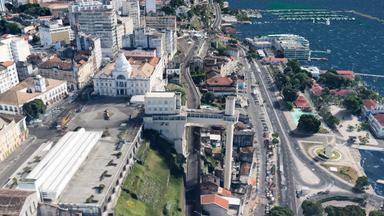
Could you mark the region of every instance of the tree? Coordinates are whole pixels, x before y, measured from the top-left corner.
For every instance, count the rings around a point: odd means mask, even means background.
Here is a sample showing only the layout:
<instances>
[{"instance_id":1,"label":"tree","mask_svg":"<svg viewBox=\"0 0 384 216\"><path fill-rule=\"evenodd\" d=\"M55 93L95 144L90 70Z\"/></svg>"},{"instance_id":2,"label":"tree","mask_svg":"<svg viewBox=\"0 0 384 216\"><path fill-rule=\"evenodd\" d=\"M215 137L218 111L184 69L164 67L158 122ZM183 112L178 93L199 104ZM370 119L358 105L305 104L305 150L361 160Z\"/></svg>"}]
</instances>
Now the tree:
<instances>
[{"instance_id":1,"label":"tree","mask_svg":"<svg viewBox=\"0 0 384 216\"><path fill-rule=\"evenodd\" d=\"M275 138L273 138L272 141L273 144L278 144L279 143L279 139Z\"/></svg>"},{"instance_id":2,"label":"tree","mask_svg":"<svg viewBox=\"0 0 384 216\"><path fill-rule=\"evenodd\" d=\"M297 96L298 96L296 91L293 88L289 87L285 87L282 91L283 97L284 95L284 100L288 102L292 102L296 100Z\"/></svg>"},{"instance_id":3,"label":"tree","mask_svg":"<svg viewBox=\"0 0 384 216\"><path fill-rule=\"evenodd\" d=\"M380 210L373 210L375 211L371 211L369 214L369 216L384 216L384 211Z\"/></svg>"},{"instance_id":4,"label":"tree","mask_svg":"<svg viewBox=\"0 0 384 216\"><path fill-rule=\"evenodd\" d=\"M365 191L368 187L370 183L369 184L368 177L364 176L360 176L356 181L354 188L353 187L354 191L355 191L359 193L364 193Z\"/></svg>"},{"instance_id":5,"label":"tree","mask_svg":"<svg viewBox=\"0 0 384 216\"><path fill-rule=\"evenodd\" d=\"M202 102L205 104L211 104L214 100L215 97L213 93L209 92L205 93L204 93L202 97Z\"/></svg>"},{"instance_id":6,"label":"tree","mask_svg":"<svg viewBox=\"0 0 384 216\"><path fill-rule=\"evenodd\" d=\"M297 127L299 131L310 133L317 133L320 129L321 122L314 116L309 114L308 114L301 115L301 116Z\"/></svg>"},{"instance_id":7,"label":"tree","mask_svg":"<svg viewBox=\"0 0 384 216\"><path fill-rule=\"evenodd\" d=\"M289 62L288 60L287 67L291 69L293 73L297 73L301 71L301 67L299 62L296 60L290 60Z\"/></svg>"},{"instance_id":8,"label":"tree","mask_svg":"<svg viewBox=\"0 0 384 216\"><path fill-rule=\"evenodd\" d=\"M323 209L321 205L322 204L318 202L314 202L306 200L302 203L302 207L304 216L322 216L323 214Z\"/></svg>"},{"instance_id":9,"label":"tree","mask_svg":"<svg viewBox=\"0 0 384 216\"><path fill-rule=\"evenodd\" d=\"M44 103L41 99L36 99L23 105L23 107L22 107L24 112L27 116L27 121L38 118L40 114L41 114L45 113L46 109L46 105Z\"/></svg>"},{"instance_id":10,"label":"tree","mask_svg":"<svg viewBox=\"0 0 384 216\"><path fill-rule=\"evenodd\" d=\"M344 207L341 207L329 206L325 208L325 212L326 212L328 216L364 216L366 215L364 209L360 208L359 206L353 205L348 205Z\"/></svg>"},{"instance_id":11,"label":"tree","mask_svg":"<svg viewBox=\"0 0 384 216\"><path fill-rule=\"evenodd\" d=\"M294 216L294 214L292 210L290 208L286 207L278 206L276 206L272 208L268 214L268 216Z\"/></svg>"},{"instance_id":12,"label":"tree","mask_svg":"<svg viewBox=\"0 0 384 216\"><path fill-rule=\"evenodd\" d=\"M345 98L343 102L343 106L349 111L355 114L359 113L361 108L362 100L355 94L350 94Z\"/></svg>"},{"instance_id":13,"label":"tree","mask_svg":"<svg viewBox=\"0 0 384 216\"><path fill-rule=\"evenodd\" d=\"M335 71L327 71L327 72L321 75L320 78L320 82L324 84L330 88L336 88L347 87L352 85L352 81L343 77L344 76L337 75Z\"/></svg>"}]
</instances>

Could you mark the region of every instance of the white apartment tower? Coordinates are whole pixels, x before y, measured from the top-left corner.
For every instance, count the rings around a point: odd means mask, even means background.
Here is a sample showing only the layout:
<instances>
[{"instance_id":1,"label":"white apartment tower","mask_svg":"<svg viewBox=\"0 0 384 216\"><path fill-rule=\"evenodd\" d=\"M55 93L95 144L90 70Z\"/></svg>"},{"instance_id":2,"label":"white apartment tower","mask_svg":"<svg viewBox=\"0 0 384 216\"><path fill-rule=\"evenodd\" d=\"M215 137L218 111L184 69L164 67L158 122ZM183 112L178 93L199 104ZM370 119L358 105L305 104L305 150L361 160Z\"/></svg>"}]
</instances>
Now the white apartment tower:
<instances>
[{"instance_id":1,"label":"white apartment tower","mask_svg":"<svg viewBox=\"0 0 384 216\"><path fill-rule=\"evenodd\" d=\"M136 28L140 27L141 23L140 22L140 10L139 1L137 0L124 0L126 1L122 1L122 4L121 15L126 16L132 17L133 27Z\"/></svg>"},{"instance_id":2,"label":"white apartment tower","mask_svg":"<svg viewBox=\"0 0 384 216\"><path fill-rule=\"evenodd\" d=\"M69 10L70 14L70 20L71 26L75 33L76 36L79 32L83 32L89 34L99 37L101 41L102 54L106 57L112 57L116 55L118 50L117 25L117 16L115 10L112 5L104 5L100 2L96 1L89 1L85 2L77 2L71 5ZM78 40L78 35L75 39Z\"/></svg>"},{"instance_id":3,"label":"white apartment tower","mask_svg":"<svg viewBox=\"0 0 384 216\"><path fill-rule=\"evenodd\" d=\"M0 40L0 62L11 61L17 62L18 61L26 61L28 56L30 55L30 51L28 41L21 37L16 36L12 35L7 36Z\"/></svg>"}]
</instances>

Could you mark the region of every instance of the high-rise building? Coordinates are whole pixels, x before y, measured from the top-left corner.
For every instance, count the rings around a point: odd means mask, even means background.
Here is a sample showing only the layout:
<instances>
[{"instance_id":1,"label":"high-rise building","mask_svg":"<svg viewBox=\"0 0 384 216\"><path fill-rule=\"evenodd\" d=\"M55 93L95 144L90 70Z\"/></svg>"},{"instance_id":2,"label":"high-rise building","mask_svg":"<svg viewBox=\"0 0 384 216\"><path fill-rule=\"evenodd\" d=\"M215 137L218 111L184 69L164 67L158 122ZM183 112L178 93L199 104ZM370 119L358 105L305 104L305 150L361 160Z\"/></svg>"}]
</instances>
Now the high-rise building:
<instances>
[{"instance_id":1,"label":"high-rise building","mask_svg":"<svg viewBox=\"0 0 384 216\"><path fill-rule=\"evenodd\" d=\"M78 35L79 32L83 32L89 34L99 37L101 41L101 45L103 56L108 57L113 57L117 54L118 48L117 25L117 16L114 9L112 5L104 5L100 2L96 1L90 1L86 2L77 2L71 5L69 10L71 27L75 31L75 35ZM78 36L76 36L76 40L78 40Z\"/></svg>"},{"instance_id":2,"label":"high-rise building","mask_svg":"<svg viewBox=\"0 0 384 216\"><path fill-rule=\"evenodd\" d=\"M145 19L145 26L148 27L158 29L167 29L176 30L176 16L146 16Z\"/></svg>"},{"instance_id":3,"label":"high-rise building","mask_svg":"<svg viewBox=\"0 0 384 216\"><path fill-rule=\"evenodd\" d=\"M146 3L145 5L146 9L146 13L148 14L152 13L156 13L156 0L147 0L145 1Z\"/></svg>"},{"instance_id":4,"label":"high-rise building","mask_svg":"<svg viewBox=\"0 0 384 216\"><path fill-rule=\"evenodd\" d=\"M4 38L0 40L0 62L9 61L15 61L13 62L22 61L26 61L27 57L30 55L30 51L28 41L23 38L24 37L20 37L13 35L8 35L3 37Z\"/></svg>"},{"instance_id":5,"label":"high-rise building","mask_svg":"<svg viewBox=\"0 0 384 216\"><path fill-rule=\"evenodd\" d=\"M141 23L140 22L140 10L139 1L137 0L124 0L126 1L122 1L121 15L126 16L128 16L132 18L132 20L134 28L136 28L140 27Z\"/></svg>"}]
</instances>

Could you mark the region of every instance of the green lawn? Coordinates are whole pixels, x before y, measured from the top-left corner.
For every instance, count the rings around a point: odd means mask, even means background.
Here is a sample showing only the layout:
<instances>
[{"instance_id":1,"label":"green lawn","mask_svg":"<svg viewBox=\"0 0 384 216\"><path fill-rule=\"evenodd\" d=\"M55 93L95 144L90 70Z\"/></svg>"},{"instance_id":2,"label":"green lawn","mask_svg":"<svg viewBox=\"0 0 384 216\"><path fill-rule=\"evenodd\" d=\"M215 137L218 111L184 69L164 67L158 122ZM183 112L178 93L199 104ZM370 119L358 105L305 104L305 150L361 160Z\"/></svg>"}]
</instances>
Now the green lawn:
<instances>
[{"instance_id":1,"label":"green lawn","mask_svg":"<svg viewBox=\"0 0 384 216\"><path fill-rule=\"evenodd\" d=\"M136 163L124 183L124 190L122 192L115 209L115 214L119 216L151 215L181 215L180 206L180 198L182 183L182 178L174 178L170 173L170 171L164 160L158 152L152 149L150 149L148 145L144 145L140 148L138 156L145 161L143 165ZM137 195L137 199L133 198Z\"/></svg>"}]
</instances>

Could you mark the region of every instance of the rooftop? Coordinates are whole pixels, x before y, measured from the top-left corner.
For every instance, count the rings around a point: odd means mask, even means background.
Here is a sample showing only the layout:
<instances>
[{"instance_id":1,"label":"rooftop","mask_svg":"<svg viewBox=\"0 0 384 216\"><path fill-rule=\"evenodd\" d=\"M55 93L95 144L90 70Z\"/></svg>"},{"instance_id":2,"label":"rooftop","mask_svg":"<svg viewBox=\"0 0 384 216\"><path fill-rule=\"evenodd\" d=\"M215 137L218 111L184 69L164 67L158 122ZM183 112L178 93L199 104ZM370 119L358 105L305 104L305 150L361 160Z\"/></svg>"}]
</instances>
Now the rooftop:
<instances>
[{"instance_id":1,"label":"rooftop","mask_svg":"<svg viewBox=\"0 0 384 216\"><path fill-rule=\"evenodd\" d=\"M31 195L36 192L30 191L20 190L10 189L6 189L2 188L1 190L0 188L0 215L9 215L7 216L13 215L17 216L20 215L21 210L27 197Z\"/></svg>"},{"instance_id":2,"label":"rooftop","mask_svg":"<svg viewBox=\"0 0 384 216\"><path fill-rule=\"evenodd\" d=\"M209 194L207 195L202 195L200 196L200 200L202 205L206 205L213 204L225 209L228 209L229 207L229 201L218 195L214 194Z\"/></svg>"},{"instance_id":3,"label":"rooftop","mask_svg":"<svg viewBox=\"0 0 384 216\"><path fill-rule=\"evenodd\" d=\"M89 197L93 194L93 200L95 205L101 205L105 198L107 200L106 194L109 188L116 186L116 178L119 173L119 168L127 163L127 161L123 159L125 155L129 153L131 148L133 148L133 142L141 127L141 122L133 120L128 122L126 128L127 133L123 137L126 141L126 143L122 144L120 149L116 149L116 144L119 140L109 137L101 138L90 152L86 160L82 164L66 186L60 198L59 203L62 204L84 204ZM119 158L115 155L119 152L123 153ZM97 189L102 185L105 187L101 190Z\"/></svg>"},{"instance_id":4,"label":"rooftop","mask_svg":"<svg viewBox=\"0 0 384 216\"><path fill-rule=\"evenodd\" d=\"M295 106L299 108L309 108L310 106L309 102L307 100L303 95L299 95L297 99L294 102Z\"/></svg>"},{"instance_id":5,"label":"rooftop","mask_svg":"<svg viewBox=\"0 0 384 216\"><path fill-rule=\"evenodd\" d=\"M353 80L355 77L354 72L349 70L338 70L335 72L339 75L343 76L345 78Z\"/></svg>"},{"instance_id":6,"label":"rooftop","mask_svg":"<svg viewBox=\"0 0 384 216\"><path fill-rule=\"evenodd\" d=\"M231 78L227 77L216 76L211 78L207 80L206 79L206 84L212 86L231 86L233 84L233 80Z\"/></svg>"},{"instance_id":7,"label":"rooftop","mask_svg":"<svg viewBox=\"0 0 384 216\"><path fill-rule=\"evenodd\" d=\"M54 198L58 197L66 185L77 170L82 162L86 159L89 153L101 137L103 131L86 131L83 129L67 132L54 146L35 168L26 176L25 181L28 182L33 181L38 182L38 188L40 192L51 193L53 194L46 198Z\"/></svg>"},{"instance_id":8,"label":"rooftop","mask_svg":"<svg viewBox=\"0 0 384 216\"><path fill-rule=\"evenodd\" d=\"M173 97L175 96L175 92L147 92L145 95L145 97L162 97L166 98Z\"/></svg>"},{"instance_id":9,"label":"rooftop","mask_svg":"<svg viewBox=\"0 0 384 216\"><path fill-rule=\"evenodd\" d=\"M32 93L27 93L27 89L30 88L34 89L34 81L32 77L30 77L25 80L21 82L7 91L2 94L0 94L0 104L7 104L11 105L20 106L27 102L31 101L32 100L41 94L43 94L40 92L32 91ZM45 78L46 88L47 86L47 91L56 87L64 83L65 83L65 81L52 79Z\"/></svg>"},{"instance_id":10,"label":"rooftop","mask_svg":"<svg viewBox=\"0 0 384 216\"><path fill-rule=\"evenodd\" d=\"M377 103L376 101L371 99L366 99L368 100L363 100L363 106L368 110L372 110L376 108L377 104Z\"/></svg>"},{"instance_id":11,"label":"rooftop","mask_svg":"<svg viewBox=\"0 0 384 216\"><path fill-rule=\"evenodd\" d=\"M373 117L379 122L381 126L384 126L384 114L382 113L378 114L373 115Z\"/></svg>"},{"instance_id":12,"label":"rooftop","mask_svg":"<svg viewBox=\"0 0 384 216\"><path fill-rule=\"evenodd\" d=\"M19 115L14 115L0 114L0 131L7 125L13 121L18 122L24 118L25 118L25 116Z\"/></svg>"}]
</instances>

